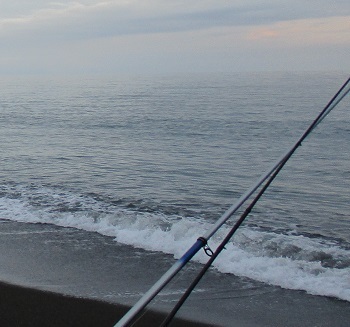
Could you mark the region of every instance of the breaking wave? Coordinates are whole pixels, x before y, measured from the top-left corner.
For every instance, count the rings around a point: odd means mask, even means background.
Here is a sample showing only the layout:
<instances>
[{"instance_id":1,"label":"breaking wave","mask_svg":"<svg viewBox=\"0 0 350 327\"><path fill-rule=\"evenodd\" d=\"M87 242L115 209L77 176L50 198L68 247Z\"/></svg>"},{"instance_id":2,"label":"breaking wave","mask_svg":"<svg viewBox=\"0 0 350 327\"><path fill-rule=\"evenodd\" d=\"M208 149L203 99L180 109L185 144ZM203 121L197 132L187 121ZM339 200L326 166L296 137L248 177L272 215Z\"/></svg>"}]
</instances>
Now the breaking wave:
<instances>
[{"instance_id":1,"label":"breaking wave","mask_svg":"<svg viewBox=\"0 0 350 327\"><path fill-rule=\"evenodd\" d=\"M211 228L211 224L199 213L188 212L184 214L162 208L161 205L143 206L137 201L131 206L131 201L106 199L92 195L80 195L73 192L47 187L4 185L0 187L0 218L8 220L29 223L43 223L95 232L112 237L118 242L147 250L168 253L178 258L202 235ZM343 240L330 239L317 235L301 235L291 231L278 231L262 229L257 226L243 226L235 235L233 239L215 262L214 266L219 272L234 274L289 289L302 290L314 295L329 296L350 301L350 245ZM225 226L208 242L214 250L230 227ZM208 258L201 252L193 259L204 264Z\"/></svg>"}]
</instances>

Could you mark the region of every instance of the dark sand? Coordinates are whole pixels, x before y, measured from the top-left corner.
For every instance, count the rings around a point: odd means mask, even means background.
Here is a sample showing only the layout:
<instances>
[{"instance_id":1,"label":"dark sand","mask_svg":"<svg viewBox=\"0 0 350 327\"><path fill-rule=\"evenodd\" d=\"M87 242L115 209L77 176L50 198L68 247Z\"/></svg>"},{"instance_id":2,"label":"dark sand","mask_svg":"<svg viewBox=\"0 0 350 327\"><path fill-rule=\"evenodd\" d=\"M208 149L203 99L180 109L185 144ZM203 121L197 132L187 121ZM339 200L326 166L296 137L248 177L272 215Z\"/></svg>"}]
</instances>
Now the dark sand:
<instances>
[{"instance_id":1,"label":"dark sand","mask_svg":"<svg viewBox=\"0 0 350 327\"><path fill-rule=\"evenodd\" d=\"M113 326L122 316L128 310L127 306L112 304L106 302L61 295L55 293L17 286L4 283L0 283L0 326L4 327L11 326L94 326ZM148 311L142 317L134 326L158 326L165 318L165 314ZM175 319L170 326L194 326L203 327L208 325L187 321L180 319Z\"/></svg>"}]
</instances>

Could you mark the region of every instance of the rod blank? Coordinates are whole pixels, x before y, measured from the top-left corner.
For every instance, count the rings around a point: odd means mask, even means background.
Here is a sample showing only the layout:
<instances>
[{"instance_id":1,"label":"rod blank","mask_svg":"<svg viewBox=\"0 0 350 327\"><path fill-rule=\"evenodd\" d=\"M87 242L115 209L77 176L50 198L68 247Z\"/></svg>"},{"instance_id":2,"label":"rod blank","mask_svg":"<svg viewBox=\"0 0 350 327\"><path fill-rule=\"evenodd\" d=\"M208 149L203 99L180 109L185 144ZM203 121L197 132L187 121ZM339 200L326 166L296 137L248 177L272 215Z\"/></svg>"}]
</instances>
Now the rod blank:
<instances>
[{"instance_id":1,"label":"rod blank","mask_svg":"<svg viewBox=\"0 0 350 327\"><path fill-rule=\"evenodd\" d=\"M350 77L346 81L316 118L309 126L293 146L263 174L261 176L238 200L238 201L229 208L218 220L211 229L203 237L199 237L197 240L185 254L179 259L175 263L140 299L124 316L114 327L122 327L127 326L172 279L192 258L218 230L251 196L276 170L281 164L283 166L305 139L317 126L340 102L350 91Z\"/></svg>"}]
</instances>

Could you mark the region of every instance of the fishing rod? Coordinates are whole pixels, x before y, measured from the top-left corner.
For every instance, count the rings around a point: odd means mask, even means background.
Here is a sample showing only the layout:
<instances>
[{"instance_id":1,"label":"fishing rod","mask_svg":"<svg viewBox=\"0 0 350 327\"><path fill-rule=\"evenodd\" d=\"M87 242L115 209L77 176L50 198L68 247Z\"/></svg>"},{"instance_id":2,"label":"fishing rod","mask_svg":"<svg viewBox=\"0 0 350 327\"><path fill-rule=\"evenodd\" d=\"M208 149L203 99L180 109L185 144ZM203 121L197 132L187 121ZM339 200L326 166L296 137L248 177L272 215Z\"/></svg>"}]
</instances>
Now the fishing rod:
<instances>
[{"instance_id":1,"label":"fishing rod","mask_svg":"<svg viewBox=\"0 0 350 327\"><path fill-rule=\"evenodd\" d=\"M160 326L161 327L168 327L170 322L171 322L176 314L183 305L194 289L200 281L210 267L225 247L225 246L230 240L234 234L242 224L260 198L277 175L284 165L283 164L276 170L266 183L259 193L254 199L234 225L224 239L219 245L215 251L210 254L208 254L210 258L204 266L197 275L185 292L178 301L172 310Z\"/></svg>"},{"instance_id":2,"label":"fishing rod","mask_svg":"<svg viewBox=\"0 0 350 327\"><path fill-rule=\"evenodd\" d=\"M291 152L290 156L286 157L270 177L243 213L230 230L229 232L213 253L211 250L210 258L200 271L173 308L169 313L166 318L160 326L161 327L168 327L170 322L172 321L176 314L183 305L194 289L219 255L225 247L239 227L241 226L256 204L260 199L270 185L277 176L291 156L292 154ZM313 124L314 127L310 128L308 134L306 131L304 140L307 136L328 114L342 99L349 91L345 91L342 96L337 98L339 100L332 102L335 104L331 107L322 114L322 113L317 117ZM335 100L335 96L331 101Z\"/></svg>"},{"instance_id":3,"label":"fishing rod","mask_svg":"<svg viewBox=\"0 0 350 327\"><path fill-rule=\"evenodd\" d=\"M200 281L210 267L225 247L230 240L234 234L243 223L254 207L259 200L284 166L288 159L286 158L278 167L270 177L253 200L245 210L241 216L232 227L229 232L214 252L208 253L207 254L210 258L204 266L200 271L181 297L163 322L159 327L168 327L170 322L171 322L178 311L183 305L194 289Z\"/></svg>"},{"instance_id":4,"label":"fishing rod","mask_svg":"<svg viewBox=\"0 0 350 327\"><path fill-rule=\"evenodd\" d=\"M176 261L173 265L139 300L119 321L114 327L122 327L127 326L172 279L192 258L199 250L207 245L207 242L217 231L251 196L278 168L282 163L284 164L301 144L304 140L313 130L336 106L350 91L350 77L347 81L346 81L321 112L292 147L257 180L258 181L254 184L228 209L224 213L207 233L203 236L198 238L196 242L189 248L181 258Z\"/></svg>"}]
</instances>

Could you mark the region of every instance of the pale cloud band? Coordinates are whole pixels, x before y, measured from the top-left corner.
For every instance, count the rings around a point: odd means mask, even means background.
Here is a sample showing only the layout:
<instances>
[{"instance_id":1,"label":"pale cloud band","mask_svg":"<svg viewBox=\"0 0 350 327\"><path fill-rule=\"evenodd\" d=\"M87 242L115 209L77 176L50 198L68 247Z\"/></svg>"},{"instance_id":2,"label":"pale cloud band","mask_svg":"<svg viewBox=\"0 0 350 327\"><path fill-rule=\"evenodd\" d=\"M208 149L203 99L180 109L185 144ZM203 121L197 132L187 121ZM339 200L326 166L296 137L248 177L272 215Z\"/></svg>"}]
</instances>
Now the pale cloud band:
<instances>
[{"instance_id":1,"label":"pale cloud band","mask_svg":"<svg viewBox=\"0 0 350 327\"><path fill-rule=\"evenodd\" d=\"M257 26L292 20L325 18L339 16L350 16L350 5L343 1L335 1L330 5L328 1L250 1L161 1L157 0L127 1L87 1L51 3L32 1L33 9L28 9L28 2L14 0L13 3L19 3L17 7L27 2L26 10L20 14L14 11L12 17L0 18L0 30L2 37L12 33L31 31L43 34L55 33L50 36L55 36L81 38L81 37L112 36L130 34L137 34L188 31L223 26Z\"/></svg>"},{"instance_id":2,"label":"pale cloud band","mask_svg":"<svg viewBox=\"0 0 350 327\"><path fill-rule=\"evenodd\" d=\"M77 58L84 54L88 66L101 57L107 60L108 53L126 62L129 55L135 56L134 64L138 55L144 54L144 61L149 56L168 58L169 64L176 68L177 63L175 57L181 55L191 61L190 57L202 53L203 57L217 56L217 61L224 56L229 64L228 53L234 58L246 51L269 52L267 47L280 48L282 52L289 48L339 46L340 55L350 48L350 3L346 1L282 1L278 0L262 1L228 1L220 0L162 1L158 0L86 1L73 2L69 1L52 2L40 1L14 1L6 6L0 3L0 48L3 54L0 58L0 66L13 61L11 50L17 51L14 57L21 63L20 48L28 54L28 58L22 58L22 66L27 61L43 54L54 56L55 50L61 52L61 62L63 69L67 63L63 58L69 58L72 66Z\"/></svg>"}]
</instances>

